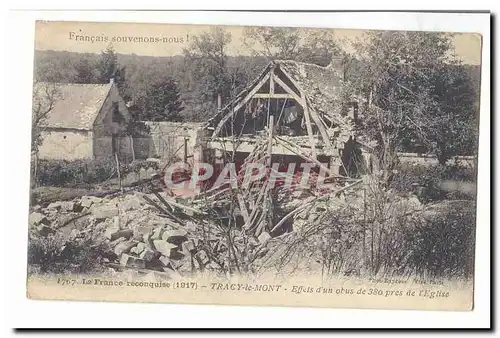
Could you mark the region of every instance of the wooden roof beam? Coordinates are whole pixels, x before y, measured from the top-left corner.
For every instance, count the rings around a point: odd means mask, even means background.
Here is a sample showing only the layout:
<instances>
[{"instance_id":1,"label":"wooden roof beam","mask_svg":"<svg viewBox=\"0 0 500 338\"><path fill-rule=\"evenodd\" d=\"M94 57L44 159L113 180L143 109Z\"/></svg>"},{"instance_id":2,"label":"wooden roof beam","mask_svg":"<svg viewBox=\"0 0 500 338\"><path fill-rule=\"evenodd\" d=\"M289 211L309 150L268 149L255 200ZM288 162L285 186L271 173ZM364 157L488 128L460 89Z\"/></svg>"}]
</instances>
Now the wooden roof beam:
<instances>
[{"instance_id":1,"label":"wooden roof beam","mask_svg":"<svg viewBox=\"0 0 500 338\"><path fill-rule=\"evenodd\" d=\"M252 90L248 92L246 96L234 107L230 113L229 113L220 121L211 137L216 137L220 132L224 124L245 104L251 99L266 82L270 79L271 73L267 73L253 88Z\"/></svg>"}]
</instances>

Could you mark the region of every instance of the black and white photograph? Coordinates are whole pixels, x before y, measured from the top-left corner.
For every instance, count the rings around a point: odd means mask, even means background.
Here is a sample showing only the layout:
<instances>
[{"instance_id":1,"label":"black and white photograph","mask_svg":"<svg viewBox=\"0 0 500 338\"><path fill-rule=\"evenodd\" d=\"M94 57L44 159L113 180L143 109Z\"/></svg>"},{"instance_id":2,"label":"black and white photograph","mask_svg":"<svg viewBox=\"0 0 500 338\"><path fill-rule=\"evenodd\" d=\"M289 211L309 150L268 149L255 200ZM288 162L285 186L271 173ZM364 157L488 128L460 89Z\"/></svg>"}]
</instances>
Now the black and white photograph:
<instances>
[{"instance_id":1,"label":"black and white photograph","mask_svg":"<svg viewBox=\"0 0 500 338\"><path fill-rule=\"evenodd\" d=\"M402 30L386 30L137 23L38 21L36 22L32 106L27 296L36 299L213 304L447 310L473 310L475 258L482 35L478 33Z\"/></svg>"}]
</instances>

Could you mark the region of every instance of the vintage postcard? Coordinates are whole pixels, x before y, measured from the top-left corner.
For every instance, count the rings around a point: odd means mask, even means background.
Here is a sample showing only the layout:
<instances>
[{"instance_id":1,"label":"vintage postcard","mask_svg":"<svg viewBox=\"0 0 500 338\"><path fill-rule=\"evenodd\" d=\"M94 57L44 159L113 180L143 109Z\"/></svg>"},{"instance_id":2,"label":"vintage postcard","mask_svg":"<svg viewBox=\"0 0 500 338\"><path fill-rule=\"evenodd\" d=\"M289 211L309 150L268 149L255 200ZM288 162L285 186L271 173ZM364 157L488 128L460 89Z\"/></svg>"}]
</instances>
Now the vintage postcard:
<instances>
[{"instance_id":1,"label":"vintage postcard","mask_svg":"<svg viewBox=\"0 0 500 338\"><path fill-rule=\"evenodd\" d=\"M33 89L27 297L37 299L401 309L472 310L474 302L474 264L476 221L476 193L482 36L476 33L300 28L40 21L36 23Z\"/></svg>"}]
</instances>

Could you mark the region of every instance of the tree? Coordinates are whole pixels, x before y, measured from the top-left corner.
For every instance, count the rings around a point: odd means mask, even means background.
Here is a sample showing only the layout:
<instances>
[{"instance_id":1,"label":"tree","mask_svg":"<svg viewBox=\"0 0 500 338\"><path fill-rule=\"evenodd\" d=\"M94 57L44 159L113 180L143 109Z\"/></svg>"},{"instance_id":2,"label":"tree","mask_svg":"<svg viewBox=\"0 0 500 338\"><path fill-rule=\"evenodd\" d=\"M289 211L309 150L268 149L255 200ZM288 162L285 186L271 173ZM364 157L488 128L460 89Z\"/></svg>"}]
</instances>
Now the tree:
<instances>
[{"instance_id":1,"label":"tree","mask_svg":"<svg viewBox=\"0 0 500 338\"><path fill-rule=\"evenodd\" d=\"M230 99L234 85L230 70L227 63L228 59L227 52L227 48L231 40L231 34L222 28L218 27L213 27L210 32L203 33L198 36L193 37L192 41L189 47L184 50L186 70L190 76L191 99L209 105L208 109L213 109L218 96L221 95L223 99Z\"/></svg>"},{"instance_id":2,"label":"tree","mask_svg":"<svg viewBox=\"0 0 500 338\"><path fill-rule=\"evenodd\" d=\"M31 145L32 153L37 154L42 141L42 132L43 126L50 112L53 108L59 95L58 85L56 83L44 82L35 82L33 87L32 104L32 134Z\"/></svg>"},{"instance_id":3,"label":"tree","mask_svg":"<svg viewBox=\"0 0 500 338\"><path fill-rule=\"evenodd\" d=\"M220 94L223 105L229 103L237 93L239 93L248 82L247 73L243 68L241 63L230 63L227 52L228 46L231 41L231 34L219 27L214 27L209 31L193 38L189 47L184 50L184 72L186 76L184 80L186 84L184 97L194 114L193 118L201 121L213 115L217 110L217 99Z\"/></svg>"},{"instance_id":4,"label":"tree","mask_svg":"<svg viewBox=\"0 0 500 338\"><path fill-rule=\"evenodd\" d=\"M475 111L479 108L475 106L477 95L474 90L470 77L465 68L460 62L456 61L447 66L436 70L431 79L432 84L431 93L435 99L435 109L430 111L425 130L427 134L428 144L428 149L437 156L440 164L444 164L452 157L458 155L467 155L476 154L477 150L477 142L478 136L477 123Z\"/></svg>"},{"instance_id":5,"label":"tree","mask_svg":"<svg viewBox=\"0 0 500 338\"><path fill-rule=\"evenodd\" d=\"M327 66L330 62L333 56L339 56L343 55L343 51L339 46L332 31L330 30L306 29L270 27L250 27L244 29L244 44L248 48L256 55L264 56L270 60L283 59L316 64L322 66Z\"/></svg>"},{"instance_id":6,"label":"tree","mask_svg":"<svg viewBox=\"0 0 500 338\"><path fill-rule=\"evenodd\" d=\"M244 42L247 47L254 52L254 54L265 56L271 60L280 59L296 59L299 52L299 46L301 38L299 28L263 27L249 27L244 29Z\"/></svg>"},{"instance_id":7,"label":"tree","mask_svg":"<svg viewBox=\"0 0 500 338\"><path fill-rule=\"evenodd\" d=\"M333 56L345 56L345 53L339 45L332 31L330 30L306 30L304 40L298 52L297 61L299 61L316 64L322 66L327 66L331 61Z\"/></svg>"},{"instance_id":8,"label":"tree","mask_svg":"<svg viewBox=\"0 0 500 338\"><path fill-rule=\"evenodd\" d=\"M74 67L75 73L73 76L72 81L74 83L79 83L83 84L88 83L95 83L96 81L96 76L94 72L94 67L92 63L87 58L83 58Z\"/></svg>"},{"instance_id":9,"label":"tree","mask_svg":"<svg viewBox=\"0 0 500 338\"><path fill-rule=\"evenodd\" d=\"M177 84L172 78L166 78L161 81L154 84L147 90L146 94L138 99L136 105L138 112L138 116L145 120L156 121L181 121L183 117L179 114L183 109L179 91Z\"/></svg>"},{"instance_id":10,"label":"tree","mask_svg":"<svg viewBox=\"0 0 500 338\"><path fill-rule=\"evenodd\" d=\"M97 83L109 83L112 78L117 87L121 95L124 99L126 101L130 100L131 97L130 92L126 78L126 71L125 67L120 67L117 54L115 52L114 48L110 45L106 50L102 51L100 58L97 62L95 66L97 70L97 75L96 79Z\"/></svg>"},{"instance_id":11,"label":"tree","mask_svg":"<svg viewBox=\"0 0 500 338\"><path fill-rule=\"evenodd\" d=\"M356 93L363 98L365 103L361 108L362 125L365 135L377 142L376 152L383 175L383 180L387 184L398 161L396 152L404 143L419 141L430 151L439 154L441 161L454 154L449 145L457 142L461 135L462 125L469 123L465 116L472 113L469 100L465 98L469 95L467 86L455 86L460 82L465 81L464 77L459 76L460 68L451 54L452 46L450 34L427 32L369 32L364 40L354 45L359 59L356 72L351 75L351 81L346 85L352 87L351 93Z\"/></svg>"}]
</instances>

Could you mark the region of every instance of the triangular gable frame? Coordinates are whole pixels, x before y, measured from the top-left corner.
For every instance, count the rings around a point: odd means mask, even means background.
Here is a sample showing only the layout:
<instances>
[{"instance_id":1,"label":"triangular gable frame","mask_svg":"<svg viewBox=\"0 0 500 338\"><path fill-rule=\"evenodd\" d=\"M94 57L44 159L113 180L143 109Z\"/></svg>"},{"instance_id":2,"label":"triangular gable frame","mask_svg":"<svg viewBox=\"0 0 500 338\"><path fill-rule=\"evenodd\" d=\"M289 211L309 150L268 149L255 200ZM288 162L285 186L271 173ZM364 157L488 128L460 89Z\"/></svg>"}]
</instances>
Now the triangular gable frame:
<instances>
[{"instance_id":1,"label":"triangular gable frame","mask_svg":"<svg viewBox=\"0 0 500 338\"><path fill-rule=\"evenodd\" d=\"M245 90L240 93L235 100L234 100L223 109L224 112L230 109L230 112L223 117L219 122L212 135L212 138L217 137L225 124L248 102L253 98L261 98L265 99L278 98L289 98L294 99L297 103L301 105L303 109L307 132L309 137L313 157L316 157L316 150L313 132L311 122L315 123L318 129L327 149L334 150L326 130L326 125L319 115L308 103L308 99L300 87L288 73L280 66L281 73L299 90L299 95L292 89L281 79L276 75L275 70L279 65L279 63L271 62L254 82ZM265 84L269 79L270 89L268 94L257 93ZM280 94L274 93L274 85L275 83L281 87L287 94Z\"/></svg>"}]
</instances>

